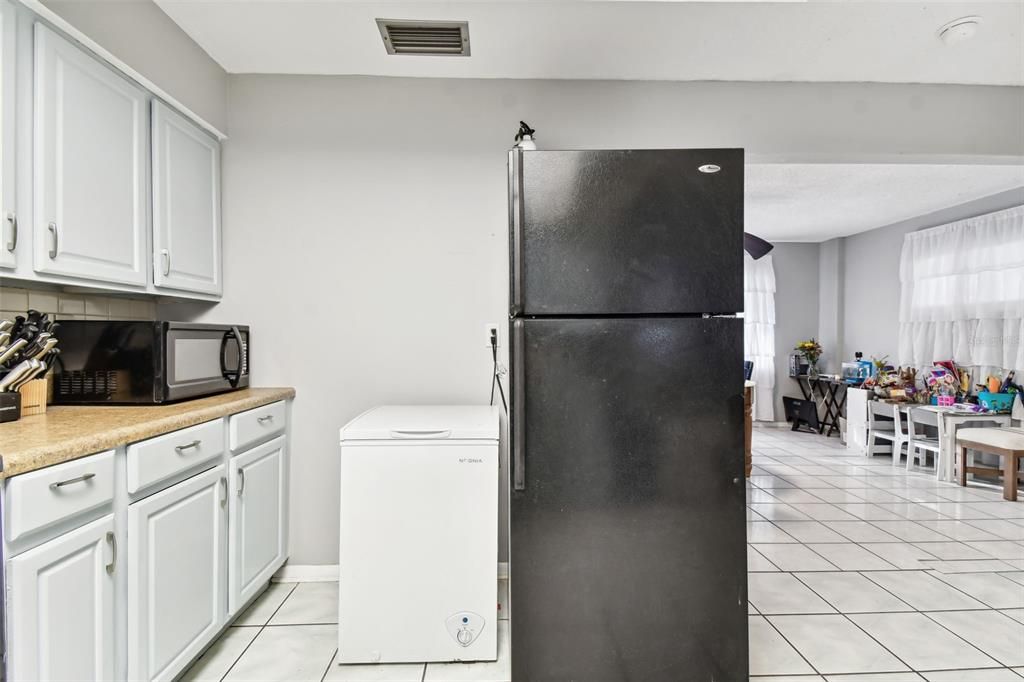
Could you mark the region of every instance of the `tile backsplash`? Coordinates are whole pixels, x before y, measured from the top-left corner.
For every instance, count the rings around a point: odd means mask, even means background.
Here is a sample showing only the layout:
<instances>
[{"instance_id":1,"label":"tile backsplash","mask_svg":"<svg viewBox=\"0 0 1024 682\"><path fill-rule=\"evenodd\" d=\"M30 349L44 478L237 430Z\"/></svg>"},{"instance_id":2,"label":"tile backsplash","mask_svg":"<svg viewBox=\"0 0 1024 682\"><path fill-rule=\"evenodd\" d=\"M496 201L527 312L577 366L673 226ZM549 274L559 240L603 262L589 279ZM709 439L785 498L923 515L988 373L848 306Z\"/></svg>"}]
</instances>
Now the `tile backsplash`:
<instances>
[{"instance_id":1,"label":"tile backsplash","mask_svg":"<svg viewBox=\"0 0 1024 682\"><path fill-rule=\"evenodd\" d=\"M69 293L58 289L8 286L5 284L0 287L0 318L12 318L17 315L24 315L27 309L34 309L49 314L57 319L115 319L152 320L156 319L156 303L150 299L98 294Z\"/></svg>"}]
</instances>

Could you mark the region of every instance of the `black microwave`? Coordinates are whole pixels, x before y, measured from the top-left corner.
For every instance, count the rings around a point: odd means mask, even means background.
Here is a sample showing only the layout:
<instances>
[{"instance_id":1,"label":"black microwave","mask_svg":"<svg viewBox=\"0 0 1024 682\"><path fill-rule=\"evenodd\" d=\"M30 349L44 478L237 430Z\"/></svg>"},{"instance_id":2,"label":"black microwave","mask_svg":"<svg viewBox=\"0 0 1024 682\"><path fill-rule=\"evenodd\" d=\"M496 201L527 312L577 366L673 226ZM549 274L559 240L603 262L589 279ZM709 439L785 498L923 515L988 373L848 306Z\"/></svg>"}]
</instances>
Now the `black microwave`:
<instances>
[{"instance_id":1,"label":"black microwave","mask_svg":"<svg viewBox=\"0 0 1024 682\"><path fill-rule=\"evenodd\" d=\"M56 333L60 354L54 367L53 402L59 404L157 404L204 396L249 386L249 361L250 335L248 326L152 321L60 320Z\"/></svg>"}]
</instances>

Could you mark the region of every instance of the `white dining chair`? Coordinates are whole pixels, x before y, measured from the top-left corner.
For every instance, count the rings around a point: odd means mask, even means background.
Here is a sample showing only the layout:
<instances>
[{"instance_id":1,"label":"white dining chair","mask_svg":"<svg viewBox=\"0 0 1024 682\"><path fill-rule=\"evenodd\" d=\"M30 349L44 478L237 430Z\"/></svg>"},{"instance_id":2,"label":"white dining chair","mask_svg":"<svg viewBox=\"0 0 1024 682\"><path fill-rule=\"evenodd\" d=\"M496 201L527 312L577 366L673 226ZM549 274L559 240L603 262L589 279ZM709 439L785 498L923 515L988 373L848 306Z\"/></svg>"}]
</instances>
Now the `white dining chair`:
<instances>
[{"instance_id":1,"label":"white dining chair","mask_svg":"<svg viewBox=\"0 0 1024 682\"><path fill-rule=\"evenodd\" d=\"M904 448L906 448L908 461L909 463L911 449L909 445L911 440L911 432L908 428L908 410L907 405L896 403L891 405L894 429L892 466L900 466Z\"/></svg>"},{"instance_id":2,"label":"white dining chair","mask_svg":"<svg viewBox=\"0 0 1024 682\"><path fill-rule=\"evenodd\" d=\"M894 443L896 439L890 405L872 399L868 404L868 426L867 445L865 449L865 457L872 457L876 454L885 454L888 447L888 452L895 452Z\"/></svg>"},{"instance_id":3,"label":"white dining chair","mask_svg":"<svg viewBox=\"0 0 1024 682\"><path fill-rule=\"evenodd\" d=\"M908 408L907 413L908 437L908 453L906 467L909 472L916 463L923 468L927 468L927 459L928 453L932 453L936 468L938 468L941 448L939 437L932 437L918 431L918 426L930 425L938 428L939 418L934 412L912 408Z\"/></svg>"}]
</instances>

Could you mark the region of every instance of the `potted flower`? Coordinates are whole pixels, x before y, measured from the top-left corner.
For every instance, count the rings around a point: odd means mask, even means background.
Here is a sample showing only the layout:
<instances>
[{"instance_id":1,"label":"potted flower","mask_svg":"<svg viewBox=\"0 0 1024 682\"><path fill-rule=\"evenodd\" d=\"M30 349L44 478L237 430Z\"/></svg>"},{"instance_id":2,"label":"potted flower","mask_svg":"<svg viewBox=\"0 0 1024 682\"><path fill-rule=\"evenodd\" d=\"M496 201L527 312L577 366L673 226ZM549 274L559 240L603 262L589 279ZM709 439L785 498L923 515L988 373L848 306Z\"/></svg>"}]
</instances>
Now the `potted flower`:
<instances>
[{"instance_id":1,"label":"potted flower","mask_svg":"<svg viewBox=\"0 0 1024 682\"><path fill-rule=\"evenodd\" d=\"M819 377L819 371L817 365L823 351L822 346L813 337L809 340L801 341L793 349L802 354L808 362L808 377L813 379Z\"/></svg>"}]
</instances>

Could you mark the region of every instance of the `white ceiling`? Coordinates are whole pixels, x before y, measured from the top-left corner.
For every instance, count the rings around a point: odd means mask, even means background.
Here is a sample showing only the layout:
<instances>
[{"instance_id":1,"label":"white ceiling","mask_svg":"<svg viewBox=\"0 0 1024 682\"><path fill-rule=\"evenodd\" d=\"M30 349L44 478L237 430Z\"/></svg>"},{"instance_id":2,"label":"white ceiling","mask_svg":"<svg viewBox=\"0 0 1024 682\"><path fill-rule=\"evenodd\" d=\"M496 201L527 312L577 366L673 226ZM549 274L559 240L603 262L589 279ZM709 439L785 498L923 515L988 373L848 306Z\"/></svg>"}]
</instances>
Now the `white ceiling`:
<instances>
[{"instance_id":1,"label":"white ceiling","mask_svg":"<svg viewBox=\"0 0 1024 682\"><path fill-rule=\"evenodd\" d=\"M1024 166L1014 165L841 164L747 164L746 169L745 229L770 241L821 241L873 229L1016 188L1024 204Z\"/></svg>"},{"instance_id":2,"label":"white ceiling","mask_svg":"<svg viewBox=\"0 0 1024 682\"><path fill-rule=\"evenodd\" d=\"M157 4L224 68L231 73L322 74L485 78L895 82L1024 85L1024 2L683 2L595 1L551 2L465 0L454 2L349 2L345 0L155 0ZM387 56L375 23L376 18L469 20L472 52L470 58ZM948 46L936 37L940 26L964 15L981 15L982 22L973 40Z\"/></svg>"}]
</instances>

